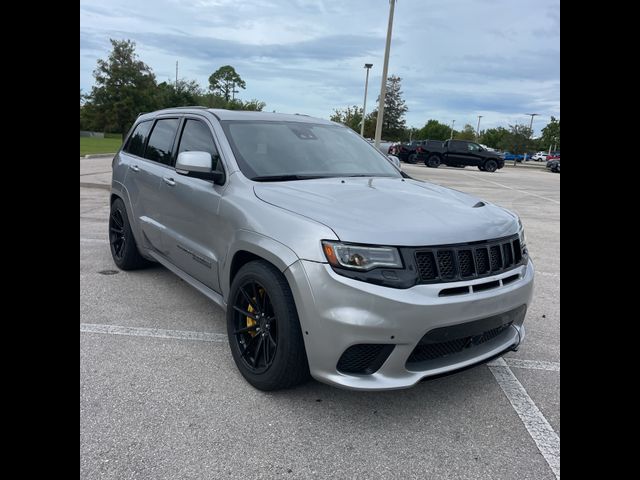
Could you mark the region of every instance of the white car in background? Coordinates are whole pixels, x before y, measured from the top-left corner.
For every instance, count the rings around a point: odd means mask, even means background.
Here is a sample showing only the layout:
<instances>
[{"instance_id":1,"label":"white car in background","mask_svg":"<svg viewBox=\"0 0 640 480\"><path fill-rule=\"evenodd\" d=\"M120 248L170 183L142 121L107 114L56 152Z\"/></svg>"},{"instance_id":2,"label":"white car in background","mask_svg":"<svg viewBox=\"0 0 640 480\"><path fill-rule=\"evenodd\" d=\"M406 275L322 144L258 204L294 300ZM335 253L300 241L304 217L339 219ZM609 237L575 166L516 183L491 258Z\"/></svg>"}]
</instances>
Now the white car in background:
<instances>
[{"instance_id":1,"label":"white car in background","mask_svg":"<svg viewBox=\"0 0 640 480\"><path fill-rule=\"evenodd\" d=\"M548 156L548 154L544 152L538 152L532 156L531 159L531 160L538 161L546 161Z\"/></svg>"}]
</instances>

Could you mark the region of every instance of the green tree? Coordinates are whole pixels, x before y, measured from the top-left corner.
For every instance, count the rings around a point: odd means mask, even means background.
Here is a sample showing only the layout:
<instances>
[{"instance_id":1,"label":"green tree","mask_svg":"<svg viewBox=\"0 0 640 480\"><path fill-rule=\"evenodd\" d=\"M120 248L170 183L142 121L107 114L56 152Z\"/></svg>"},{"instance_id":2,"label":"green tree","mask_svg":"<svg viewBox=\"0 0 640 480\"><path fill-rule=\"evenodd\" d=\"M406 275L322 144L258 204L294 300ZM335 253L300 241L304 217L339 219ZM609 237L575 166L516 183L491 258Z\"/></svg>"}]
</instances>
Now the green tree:
<instances>
[{"instance_id":1,"label":"green tree","mask_svg":"<svg viewBox=\"0 0 640 480\"><path fill-rule=\"evenodd\" d=\"M552 116L550 122L542 130L542 135L539 141L540 147L545 150L551 148L555 145L556 150L560 150L560 120Z\"/></svg>"},{"instance_id":2,"label":"green tree","mask_svg":"<svg viewBox=\"0 0 640 480\"><path fill-rule=\"evenodd\" d=\"M384 106L384 112L382 128L382 137L387 140L399 140L404 137L406 125L406 121L404 117L408 109L402 96L401 85L401 77L392 75L387 78ZM373 112L377 119L377 110ZM379 95L376 102L379 102L380 98Z\"/></svg>"},{"instance_id":3,"label":"green tree","mask_svg":"<svg viewBox=\"0 0 640 480\"><path fill-rule=\"evenodd\" d=\"M359 133L361 129L362 115L362 107L355 106L348 106L343 110L335 109L333 114L331 115L330 120L336 122L341 123L349 127L358 133Z\"/></svg>"},{"instance_id":4,"label":"green tree","mask_svg":"<svg viewBox=\"0 0 640 480\"><path fill-rule=\"evenodd\" d=\"M109 132L126 133L139 113L156 109L157 105L156 96L156 83L155 76L151 70L146 64L139 60L135 51L135 43L129 40L119 40L110 39L113 48L107 60L99 59L96 68L93 73L95 84L86 99L84 110L86 124L96 130Z\"/></svg>"},{"instance_id":5,"label":"green tree","mask_svg":"<svg viewBox=\"0 0 640 480\"><path fill-rule=\"evenodd\" d=\"M476 139L476 134L475 130L473 126L469 124L465 124L465 125L462 131L454 134L454 138L457 139L462 140L475 141Z\"/></svg>"},{"instance_id":6,"label":"green tree","mask_svg":"<svg viewBox=\"0 0 640 480\"><path fill-rule=\"evenodd\" d=\"M155 93L157 105L157 108L167 108L179 106L191 106L198 105L198 101L203 92L197 81L193 80L189 81L179 79L177 84L169 82L163 82L158 85Z\"/></svg>"},{"instance_id":7,"label":"green tree","mask_svg":"<svg viewBox=\"0 0 640 480\"><path fill-rule=\"evenodd\" d=\"M442 123L434 119L430 119L421 129L419 129L415 138L426 140L438 140L443 141L449 139L451 135L451 129L449 126Z\"/></svg>"},{"instance_id":8,"label":"green tree","mask_svg":"<svg viewBox=\"0 0 640 480\"><path fill-rule=\"evenodd\" d=\"M233 96L235 87L246 88L246 84L232 66L228 65L224 65L217 70L209 77L209 90L213 93L223 97L228 102Z\"/></svg>"},{"instance_id":9,"label":"green tree","mask_svg":"<svg viewBox=\"0 0 640 480\"><path fill-rule=\"evenodd\" d=\"M499 148L505 151L517 154L521 154L535 149L535 141L531 139L532 130L528 126L517 125L509 125L509 130L502 139L499 144Z\"/></svg>"},{"instance_id":10,"label":"green tree","mask_svg":"<svg viewBox=\"0 0 640 480\"><path fill-rule=\"evenodd\" d=\"M506 128L502 127L498 127L496 128L487 129L481 132L480 139L480 143L492 148L499 149L501 143L505 136L509 134L509 132Z\"/></svg>"}]
</instances>

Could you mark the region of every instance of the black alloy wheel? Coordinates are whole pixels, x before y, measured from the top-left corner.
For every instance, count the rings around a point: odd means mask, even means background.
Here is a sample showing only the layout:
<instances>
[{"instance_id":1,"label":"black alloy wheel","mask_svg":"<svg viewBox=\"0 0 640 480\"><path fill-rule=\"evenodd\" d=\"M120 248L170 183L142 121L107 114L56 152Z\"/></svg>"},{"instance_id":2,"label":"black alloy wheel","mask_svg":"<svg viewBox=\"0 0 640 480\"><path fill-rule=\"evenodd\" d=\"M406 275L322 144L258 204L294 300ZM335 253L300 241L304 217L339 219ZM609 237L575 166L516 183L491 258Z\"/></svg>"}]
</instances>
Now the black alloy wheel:
<instances>
[{"instance_id":1,"label":"black alloy wheel","mask_svg":"<svg viewBox=\"0 0 640 480\"><path fill-rule=\"evenodd\" d=\"M109 238L112 254L114 258L120 260L124 257L125 247L127 242L124 225L124 221L122 213L118 208L111 212L109 223Z\"/></svg>"},{"instance_id":2,"label":"black alloy wheel","mask_svg":"<svg viewBox=\"0 0 640 480\"><path fill-rule=\"evenodd\" d=\"M124 203L119 197L112 202L108 224L109 232L109 241L111 253L115 264L122 270L132 270L148 266L151 262L147 260L139 253L131 228Z\"/></svg>"},{"instance_id":3,"label":"black alloy wheel","mask_svg":"<svg viewBox=\"0 0 640 480\"><path fill-rule=\"evenodd\" d=\"M495 172L497 168L497 162L491 158L484 163L484 167L485 171L490 172Z\"/></svg>"},{"instance_id":4,"label":"black alloy wheel","mask_svg":"<svg viewBox=\"0 0 640 480\"><path fill-rule=\"evenodd\" d=\"M235 340L240 351L240 357L245 366L253 373L261 374L270 368L274 361L278 346L277 339L278 320L276 316L268 293L264 286L254 280L250 280L239 286L233 305L233 323Z\"/></svg>"},{"instance_id":5,"label":"black alloy wheel","mask_svg":"<svg viewBox=\"0 0 640 480\"><path fill-rule=\"evenodd\" d=\"M432 168L438 168L441 162L439 156L435 155L431 155L427 160L426 162L426 166Z\"/></svg>"}]
</instances>

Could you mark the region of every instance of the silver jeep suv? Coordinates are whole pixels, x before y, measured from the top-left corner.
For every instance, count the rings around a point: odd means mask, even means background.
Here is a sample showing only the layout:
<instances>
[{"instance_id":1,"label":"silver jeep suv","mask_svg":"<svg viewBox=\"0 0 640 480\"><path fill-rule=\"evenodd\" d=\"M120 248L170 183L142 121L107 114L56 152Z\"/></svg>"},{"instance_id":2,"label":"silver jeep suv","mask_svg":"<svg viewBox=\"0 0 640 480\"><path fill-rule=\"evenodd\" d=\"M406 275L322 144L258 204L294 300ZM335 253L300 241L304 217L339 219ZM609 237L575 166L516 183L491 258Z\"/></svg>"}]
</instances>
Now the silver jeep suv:
<instances>
[{"instance_id":1,"label":"silver jeep suv","mask_svg":"<svg viewBox=\"0 0 640 480\"><path fill-rule=\"evenodd\" d=\"M239 371L256 389L269 390L290 387L311 377L337 386L362 390L380 390L410 387L422 379L481 363L518 347L525 334L523 320L532 296L534 269L528 257L522 225L516 214L464 193L410 178L391 164L383 154L350 129L330 121L299 115L219 110L194 107L163 110L139 116L114 160L109 227L111 253L118 268L128 270L159 262L226 310L227 329L231 352Z\"/></svg>"}]
</instances>

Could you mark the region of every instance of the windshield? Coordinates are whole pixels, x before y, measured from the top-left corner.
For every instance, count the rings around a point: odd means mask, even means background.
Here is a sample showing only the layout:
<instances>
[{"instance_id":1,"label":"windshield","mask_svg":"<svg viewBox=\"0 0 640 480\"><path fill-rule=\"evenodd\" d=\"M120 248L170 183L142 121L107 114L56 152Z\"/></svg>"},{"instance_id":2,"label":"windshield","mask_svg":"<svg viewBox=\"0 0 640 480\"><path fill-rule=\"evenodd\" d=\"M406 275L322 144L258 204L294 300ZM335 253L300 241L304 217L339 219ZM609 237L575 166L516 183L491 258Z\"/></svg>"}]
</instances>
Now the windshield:
<instances>
[{"instance_id":1,"label":"windshield","mask_svg":"<svg viewBox=\"0 0 640 480\"><path fill-rule=\"evenodd\" d=\"M298 180L312 178L360 176L389 177L401 177L400 172L376 149L352 130L342 126L281 121L229 121L221 122L242 173L250 179L259 181L280 180Z\"/></svg>"}]
</instances>

